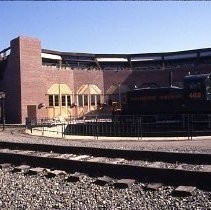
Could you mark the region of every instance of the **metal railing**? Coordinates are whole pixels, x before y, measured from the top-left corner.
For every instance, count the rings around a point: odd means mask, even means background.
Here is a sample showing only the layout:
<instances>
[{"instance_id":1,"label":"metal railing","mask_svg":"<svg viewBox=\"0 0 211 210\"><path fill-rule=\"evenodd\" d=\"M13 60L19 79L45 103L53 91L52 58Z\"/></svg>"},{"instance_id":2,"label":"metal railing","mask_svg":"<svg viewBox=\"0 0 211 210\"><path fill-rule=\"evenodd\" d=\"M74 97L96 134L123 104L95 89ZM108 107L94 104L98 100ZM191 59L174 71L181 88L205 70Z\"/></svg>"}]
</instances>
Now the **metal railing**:
<instances>
[{"instance_id":1,"label":"metal railing","mask_svg":"<svg viewBox=\"0 0 211 210\"><path fill-rule=\"evenodd\" d=\"M210 135L211 133L211 114L183 114L173 115L151 115L129 116L113 116L115 117L107 116L87 116L80 119L68 119L60 122L47 119L37 119L31 120L27 119L26 126L32 130L38 128L42 128L43 131L62 132L62 136L67 135L72 135L93 136L97 137L101 136L114 137L136 137L140 138L145 137L169 137L173 136L177 137L181 136L186 137L191 140L193 136Z\"/></svg>"}]
</instances>

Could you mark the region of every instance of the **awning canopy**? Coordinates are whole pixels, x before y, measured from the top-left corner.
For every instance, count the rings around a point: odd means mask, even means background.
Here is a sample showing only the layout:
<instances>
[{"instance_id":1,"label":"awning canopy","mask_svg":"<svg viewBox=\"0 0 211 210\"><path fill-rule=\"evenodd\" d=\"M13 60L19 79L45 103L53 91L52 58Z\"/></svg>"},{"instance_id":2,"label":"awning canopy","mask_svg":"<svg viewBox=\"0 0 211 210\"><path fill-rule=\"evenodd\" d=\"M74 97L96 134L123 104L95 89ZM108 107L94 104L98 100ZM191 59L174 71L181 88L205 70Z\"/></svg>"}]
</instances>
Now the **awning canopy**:
<instances>
[{"instance_id":1,"label":"awning canopy","mask_svg":"<svg viewBox=\"0 0 211 210\"><path fill-rule=\"evenodd\" d=\"M96 85L90 84L85 84L87 85L82 85L77 92L77 94L82 94L86 95L93 94L102 94L102 92Z\"/></svg>"},{"instance_id":2,"label":"awning canopy","mask_svg":"<svg viewBox=\"0 0 211 210\"><path fill-rule=\"evenodd\" d=\"M51 54L45 53L41 53L41 57L44 58L55 60L62 60L62 57L58 55Z\"/></svg>"},{"instance_id":3,"label":"awning canopy","mask_svg":"<svg viewBox=\"0 0 211 210\"><path fill-rule=\"evenodd\" d=\"M69 87L65 84L54 84L48 89L47 94L52 95L60 95L58 94L64 95L68 95L72 94L72 92Z\"/></svg>"},{"instance_id":4,"label":"awning canopy","mask_svg":"<svg viewBox=\"0 0 211 210\"><path fill-rule=\"evenodd\" d=\"M123 94L130 90L130 89L127 85L123 84L118 85L118 84L114 85L111 85L106 92L106 94L119 94L119 93Z\"/></svg>"}]
</instances>

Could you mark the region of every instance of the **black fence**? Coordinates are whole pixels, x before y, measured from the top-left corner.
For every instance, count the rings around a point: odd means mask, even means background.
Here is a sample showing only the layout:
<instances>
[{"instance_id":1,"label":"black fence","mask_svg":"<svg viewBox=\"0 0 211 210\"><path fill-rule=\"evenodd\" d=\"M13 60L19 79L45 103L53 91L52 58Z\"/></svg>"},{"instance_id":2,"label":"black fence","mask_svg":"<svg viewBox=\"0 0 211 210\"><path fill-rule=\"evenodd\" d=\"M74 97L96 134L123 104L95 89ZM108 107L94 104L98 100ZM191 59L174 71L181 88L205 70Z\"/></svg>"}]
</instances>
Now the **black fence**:
<instances>
[{"instance_id":1,"label":"black fence","mask_svg":"<svg viewBox=\"0 0 211 210\"><path fill-rule=\"evenodd\" d=\"M67 135L74 135L93 136L97 137L101 136L114 137L170 137L187 137L191 139L194 135L195 136L211 135L211 114L183 114L181 115L152 115L130 116L117 116L113 117L105 116L87 116L82 119L78 120L72 120L68 119L61 121L57 121L45 119L33 120L27 120L27 127L31 129L31 131L34 129L42 128L43 131L61 132L62 136ZM51 128L60 127L57 131L51 129Z\"/></svg>"}]
</instances>

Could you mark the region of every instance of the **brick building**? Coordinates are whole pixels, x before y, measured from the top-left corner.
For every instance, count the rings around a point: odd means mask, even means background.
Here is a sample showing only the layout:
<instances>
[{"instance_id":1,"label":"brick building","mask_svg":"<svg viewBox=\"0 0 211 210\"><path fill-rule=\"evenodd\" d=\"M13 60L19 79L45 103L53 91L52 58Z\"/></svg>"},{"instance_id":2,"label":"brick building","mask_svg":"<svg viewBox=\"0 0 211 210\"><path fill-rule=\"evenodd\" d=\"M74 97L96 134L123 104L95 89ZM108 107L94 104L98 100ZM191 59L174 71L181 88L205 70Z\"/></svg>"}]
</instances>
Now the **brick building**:
<instances>
[{"instance_id":1,"label":"brick building","mask_svg":"<svg viewBox=\"0 0 211 210\"><path fill-rule=\"evenodd\" d=\"M119 101L123 103L125 99L125 93L136 86L140 87L153 86L165 86L169 85L169 73L173 71L173 85L182 86L183 77L189 73L193 74L200 73L211 73L211 48L203 49L165 53L129 54L100 54L78 53L61 52L44 49L42 49L40 40L28 37L18 37L10 42L10 46L6 49L0 51L0 91L4 91L6 95L5 106L6 122L15 123L24 123L26 118L53 118L61 116L65 118L74 117L80 117L87 113L91 112L98 109L100 104L104 104L111 105L112 101Z\"/></svg>"}]
</instances>

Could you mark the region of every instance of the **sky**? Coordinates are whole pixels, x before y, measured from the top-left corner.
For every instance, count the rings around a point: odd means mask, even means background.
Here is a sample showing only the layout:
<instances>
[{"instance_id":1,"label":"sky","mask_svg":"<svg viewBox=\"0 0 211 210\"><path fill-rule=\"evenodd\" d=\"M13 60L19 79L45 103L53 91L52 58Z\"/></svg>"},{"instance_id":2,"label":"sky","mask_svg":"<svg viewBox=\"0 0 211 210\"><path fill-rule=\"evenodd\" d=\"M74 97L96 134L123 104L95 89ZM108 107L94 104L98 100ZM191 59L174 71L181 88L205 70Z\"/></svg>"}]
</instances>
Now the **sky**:
<instances>
[{"instance_id":1,"label":"sky","mask_svg":"<svg viewBox=\"0 0 211 210\"><path fill-rule=\"evenodd\" d=\"M32 1L28 2L20 1L0 1L0 51L10 46L10 40L20 36L25 36L34 37L40 39L42 48L67 52L96 53L106 53L110 54L121 53L127 54L140 53L166 52L205 48L211 48L211 2L207 1L196 1L192 2L184 1L116 1L38 1Z\"/></svg>"}]
</instances>

